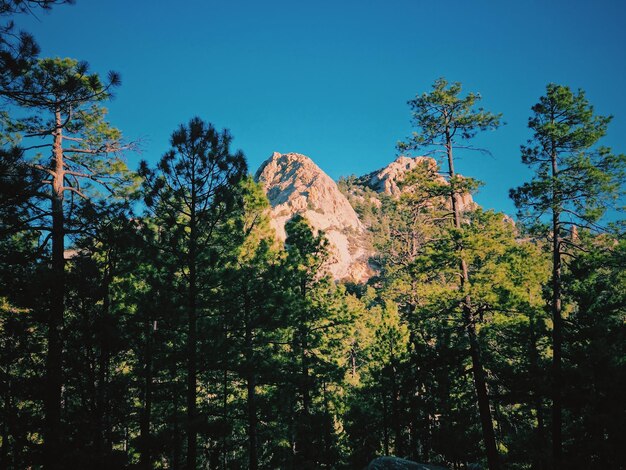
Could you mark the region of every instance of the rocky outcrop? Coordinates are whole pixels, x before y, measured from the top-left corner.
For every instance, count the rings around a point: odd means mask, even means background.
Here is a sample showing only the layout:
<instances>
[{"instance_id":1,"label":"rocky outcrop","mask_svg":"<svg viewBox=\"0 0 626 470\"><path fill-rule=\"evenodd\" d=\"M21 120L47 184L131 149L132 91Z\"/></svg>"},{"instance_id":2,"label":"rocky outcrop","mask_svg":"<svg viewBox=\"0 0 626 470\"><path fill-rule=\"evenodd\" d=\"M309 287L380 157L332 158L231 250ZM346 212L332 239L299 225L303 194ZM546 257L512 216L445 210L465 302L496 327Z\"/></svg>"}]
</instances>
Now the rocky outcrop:
<instances>
[{"instance_id":1,"label":"rocky outcrop","mask_svg":"<svg viewBox=\"0 0 626 470\"><path fill-rule=\"evenodd\" d=\"M367 232L354 210L346 198L339 190L335 182L308 157L297 153L281 154L276 152L263 163L254 178L263 185L271 205L271 223L279 239L286 240L285 223L296 214L300 214L307 219L315 231L323 231L330 244L330 257L327 267L333 278L364 282L372 273L367 261L371 254L367 241Z\"/></svg>"},{"instance_id":2,"label":"rocky outcrop","mask_svg":"<svg viewBox=\"0 0 626 470\"><path fill-rule=\"evenodd\" d=\"M404 189L400 186L408 173L419 165L426 164L431 171L436 174L437 164L436 160L431 157L422 156L412 157L399 156L391 163L383 168L358 178L358 183L367 187L377 192L389 195L393 197L399 196ZM459 199L461 211L472 208L474 204L471 194L462 194ZM446 183L445 178L438 173L435 177L439 182Z\"/></svg>"},{"instance_id":3,"label":"rocky outcrop","mask_svg":"<svg viewBox=\"0 0 626 470\"><path fill-rule=\"evenodd\" d=\"M280 240L286 240L285 225L296 213L304 216L316 232L322 231L330 244L330 256L326 266L332 277L337 280L365 281L375 273L368 261L373 254L368 228L371 224L365 217L366 227L345 195L338 189L337 184L308 157L297 153L283 154L276 152L257 170L255 178L264 188L271 205L271 224ZM384 168L355 179L356 185L346 192L356 207L369 204L381 207L381 193L396 198L404 191L410 191L410 187L401 185L408 173L419 165L426 164L436 180L446 184L445 178L437 173L437 163L433 158L422 156L413 158L401 156ZM460 211L475 206L471 195L467 194L460 197ZM370 188L366 193L363 188Z\"/></svg>"},{"instance_id":4,"label":"rocky outcrop","mask_svg":"<svg viewBox=\"0 0 626 470\"><path fill-rule=\"evenodd\" d=\"M359 178L359 182L379 193L383 193L394 196L400 195L402 191L400 185L404 179L406 174L421 164L425 163L431 167L436 168L436 161L429 157L417 157L411 158L400 155L397 159L385 167L369 174Z\"/></svg>"}]
</instances>

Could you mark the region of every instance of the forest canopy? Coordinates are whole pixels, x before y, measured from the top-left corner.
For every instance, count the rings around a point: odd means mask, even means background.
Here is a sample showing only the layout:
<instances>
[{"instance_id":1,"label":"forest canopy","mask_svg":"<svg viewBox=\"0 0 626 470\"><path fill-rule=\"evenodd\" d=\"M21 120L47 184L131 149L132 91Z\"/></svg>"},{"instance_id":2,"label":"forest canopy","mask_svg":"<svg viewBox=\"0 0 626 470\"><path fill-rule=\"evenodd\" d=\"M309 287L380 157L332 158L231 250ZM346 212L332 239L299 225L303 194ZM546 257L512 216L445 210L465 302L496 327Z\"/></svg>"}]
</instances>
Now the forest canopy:
<instances>
[{"instance_id":1,"label":"forest canopy","mask_svg":"<svg viewBox=\"0 0 626 470\"><path fill-rule=\"evenodd\" d=\"M139 145L108 121L105 105L122 82L117 72L100 75L81 59L42 57L34 36L17 30L12 19L72 2L53 0L0 0L0 50L1 146L0 151L0 468L89 469L275 469L362 469L379 456L393 456L444 468L527 469L626 469L626 242L622 209L626 178L626 156L604 145L612 117L597 114L584 91L549 82L535 104L528 103L530 140L520 135L520 160L531 169L531 178L509 193L518 210L517 219L466 201L481 183L471 175L459 175L455 167L459 155L476 156L476 141L487 142L506 116L480 108L482 96L442 77L409 101L410 135L397 146L404 155L441 155L435 164L418 164L404 175L397 195L377 193L354 176L337 183L367 229L372 249L370 278L362 283L333 279L328 269L333 253L327 237L299 212L285 223L285 241L276 235L265 189L250 175L244 151L234 149L231 131L194 115L171 131L168 151L129 166Z\"/></svg>"}]
</instances>

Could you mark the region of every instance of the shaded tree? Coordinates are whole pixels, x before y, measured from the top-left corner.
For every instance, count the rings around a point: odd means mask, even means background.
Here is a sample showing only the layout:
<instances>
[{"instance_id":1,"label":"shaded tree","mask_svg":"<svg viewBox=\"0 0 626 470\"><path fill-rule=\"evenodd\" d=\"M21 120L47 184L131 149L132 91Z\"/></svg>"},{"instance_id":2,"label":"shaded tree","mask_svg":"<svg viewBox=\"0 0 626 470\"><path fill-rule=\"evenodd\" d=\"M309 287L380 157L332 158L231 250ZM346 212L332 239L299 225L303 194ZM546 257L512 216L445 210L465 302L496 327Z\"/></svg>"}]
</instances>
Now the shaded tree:
<instances>
[{"instance_id":1,"label":"shaded tree","mask_svg":"<svg viewBox=\"0 0 626 470\"><path fill-rule=\"evenodd\" d=\"M409 140L398 145L400 151L428 147L444 152L447 163L448 196L450 201L454 230L451 234L454 240L453 250L457 253L459 262L459 291L465 295L461 302L472 361L472 369L477 396L483 436L489 467L492 470L499 468L498 457L484 369L482 364L480 346L476 332L476 310L469 293L470 279L467 261L464 255L463 236L464 225L460 197L477 186L474 180L457 176L454 165L454 151L458 148L473 148L461 142L471 140L478 132L497 128L500 123L500 116L475 107L480 98L480 94L470 93L463 97L459 96L462 90L459 82L450 84L442 78L436 81L431 92L422 94L409 102L412 112L413 123L417 130Z\"/></svg>"},{"instance_id":2,"label":"shaded tree","mask_svg":"<svg viewBox=\"0 0 626 470\"><path fill-rule=\"evenodd\" d=\"M626 460L626 452L620 438L626 434L626 404L623 399L623 391L626 386L626 369L624 362L626 351L626 245L623 238L618 240L607 234L593 235L583 230L578 241L584 250L573 260L564 276L564 295L576 303L568 318L568 341L563 345L564 355L568 359L563 375L563 391L565 410L563 423L565 437L563 441L565 468L622 468Z\"/></svg>"},{"instance_id":3,"label":"shaded tree","mask_svg":"<svg viewBox=\"0 0 626 470\"><path fill-rule=\"evenodd\" d=\"M546 93L532 109L533 114L527 123L533 134L527 145L521 147L522 161L535 170L534 179L511 191L511 196L519 210L519 215L534 222L537 229L551 241L552 271L550 302L553 323L552 418L552 441L553 465L555 469L562 468L562 361L563 339L563 256L576 256L577 246L573 230L577 227L598 231L602 228L598 223L607 209L621 195L626 167L626 156L613 154L610 149L596 144L604 136L611 118L595 115L583 91L573 92L566 86L548 84ZM544 215L551 220L546 222Z\"/></svg>"},{"instance_id":4,"label":"shaded tree","mask_svg":"<svg viewBox=\"0 0 626 470\"><path fill-rule=\"evenodd\" d=\"M109 98L111 89L119 84L119 77L112 72L107 83L96 74L89 73L88 65L71 59L40 59L26 72L11 83L12 101L31 114L11 123L10 130L19 133L22 140L21 149L25 164L35 171L39 187L29 194L29 213L21 228L46 233L42 244L52 241L49 287L49 313L47 317L47 335L48 345L46 373L47 383L44 397L46 420L45 440L47 466L52 468L59 465L62 439L61 420L61 406L64 300L66 291L65 272L65 240L68 235L80 232L85 228L76 216L78 208L100 196L95 189L114 192L128 181L124 163L119 156L109 156L123 149L120 132L110 127L105 120L105 110L97 104ZM44 154L45 149L50 151L49 155Z\"/></svg>"},{"instance_id":5,"label":"shaded tree","mask_svg":"<svg viewBox=\"0 0 626 470\"><path fill-rule=\"evenodd\" d=\"M140 173L145 179L146 195L145 200L148 207L154 208L155 215L168 230L162 233L163 242L161 246L175 262L183 277L187 292L185 312L186 318L187 416L187 468L194 469L197 465L197 363L198 333L199 269L210 269L215 262L215 253L221 251L214 246L216 227L225 220L232 205L235 186L245 173L246 166L243 154L239 151L231 154L230 145L232 138L227 131L218 132L213 126L196 117L190 120L188 125L181 125L171 136L171 148L160 161L156 170L149 169L147 162L142 162Z\"/></svg>"},{"instance_id":6,"label":"shaded tree","mask_svg":"<svg viewBox=\"0 0 626 470\"><path fill-rule=\"evenodd\" d=\"M19 94L20 88L15 86L20 79L36 62L40 49L32 34L22 30L16 31L15 25L12 18L20 14L30 14L34 15L37 10L49 11L53 6L64 4L72 4L74 0L1 0L0 5L0 19L7 20L0 25L0 97L10 100Z\"/></svg>"}]
</instances>

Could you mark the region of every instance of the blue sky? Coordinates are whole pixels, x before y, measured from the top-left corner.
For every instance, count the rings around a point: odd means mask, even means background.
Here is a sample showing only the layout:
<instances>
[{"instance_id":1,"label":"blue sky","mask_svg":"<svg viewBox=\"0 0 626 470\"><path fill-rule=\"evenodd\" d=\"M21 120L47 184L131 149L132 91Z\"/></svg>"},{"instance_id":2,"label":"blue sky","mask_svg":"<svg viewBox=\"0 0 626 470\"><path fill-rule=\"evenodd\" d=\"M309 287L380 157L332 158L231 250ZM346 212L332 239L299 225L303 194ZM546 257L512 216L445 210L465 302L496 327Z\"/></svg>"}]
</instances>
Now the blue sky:
<instances>
[{"instance_id":1,"label":"blue sky","mask_svg":"<svg viewBox=\"0 0 626 470\"><path fill-rule=\"evenodd\" d=\"M56 7L51 13L39 13L36 18L19 18L18 25L33 33L42 47L42 55L86 59L96 72L118 71L123 79L114 101L108 103L110 120L130 140L142 140L142 153L127 155L131 168L142 158L154 162L167 150L170 133L180 124L197 115L234 134L234 147L244 150L252 173L273 151L306 153L335 180L342 175L363 174L388 164L397 154L395 143L411 133L407 100L429 89L436 77L462 82L465 90L481 92L485 109L504 114L505 127L480 136L475 143L491 150L493 157L459 153L458 171L486 182L475 199L486 207L514 213L507 191L528 179L531 173L520 163L519 147L529 136L526 126L531 107L544 92L546 83L554 82L584 89L598 113L615 115L604 143L624 154L626 148L626 2L619 0L448 0L351 0L319 1L185 0L77 0L76 5Z\"/></svg>"}]
</instances>

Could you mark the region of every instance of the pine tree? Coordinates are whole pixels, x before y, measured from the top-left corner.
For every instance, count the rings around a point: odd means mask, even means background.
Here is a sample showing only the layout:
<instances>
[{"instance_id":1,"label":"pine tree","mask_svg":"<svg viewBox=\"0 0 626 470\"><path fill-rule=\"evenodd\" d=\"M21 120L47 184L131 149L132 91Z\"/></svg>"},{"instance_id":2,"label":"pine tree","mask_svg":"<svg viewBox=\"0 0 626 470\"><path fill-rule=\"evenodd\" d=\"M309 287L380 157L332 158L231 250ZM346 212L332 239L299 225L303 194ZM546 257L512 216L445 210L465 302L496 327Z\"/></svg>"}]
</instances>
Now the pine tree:
<instances>
[{"instance_id":1,"label":"pine tree","mask_svg":"<svg viewBox=\"0 0 626 470\"><path fill-rule=\"evenodd\" d=\"M7 18L6 22L0 25L0 96L10 102L12 98L19 96L21 89L17 85L23 76L35 65L40 49L32 34L24 31L16 31L15 25L11 18L20 14L36 14L37 10L49 11L53 6L73 3L73 0L0 0L0 18Z\"/></svg>"},{"instance_id":2,"label":"pine tree","mask_svg":"<svg viewBox=\"0 0 626 470\"><path fill-rule=\"evenodd\" d=\"M277 242L269 225L269 203L261 187L249 177L242 180L240 187L240 202L226 225L224 233L232 242L232 257L220 276L227 280L221 290L223 313L231 335L228 351L223 351L223 355L230 357L229 365L245 384L245 406L241 413L246 415L247 458L249 470L258 469L262 462L260 454L263 449L270 447L273 443L263 441L259 431L261 395L265 384L270 383L277 360L271 345L280 341L282 331L286 327L285 290L281 284L283 268ZM263 416L263 421L275 421L277 417Z\"/></svg>"},{"instance_id":3,"label":"pine tree","mask_svg":"<svg viewBox=\"0 0 626 470\"><path fill-rule=\"evenodd\" d=\"M483 434L483 438L490 470L499 469L499 460L487 390L485 373L482 363L480 347L476 331L476 310L469 293L470 287L469 268L464 254L463 239L463 216L460 205L460 196L476 187L473 180L459 177L455 171L454 162L454 149L459 148L473 148L460 145L460 141L470 141L478 132L497 128L500 122L500 116L485 111L481 108L476 109L476 104L480 99L480 95L472 93L460 98L461 86L458 82L450 84L443 77L434 83L433 90L410 101L414 125L418 129L408 141L398 145L400 150L418 149L424 147L431 147L444 152L448 164L447 179L449 186L448 195L452 211L454 250L458 254L460 283L459 290L465 297L460 301L463 311L465 326L469 341L473 373Z\"/></svg>"},{"instance_id":4,"label":"pine tree","mask_svg":"<svg viewBox=\"0 0 626 470\"><path fill-rule=\"evenodd\" d=\"M19 133L23 143L20 150L26 164L37 173L40 186L30 194L30 214L25 221L26 229L48 233L44 240L44 244L51 240L52 244L50 281L49 285L48 344L46 372L47 381L45 399L46 428L44 435L47 467L54 468L60 465L63 436L61 428L62 346L64 311L64 300L66 292L65 271L65 239L68 234L81 232L84 228L75 216L76 209L98 197L95 188L113 192L128 181L124 163L119 156L110 157L111 153L123 150L120 132L108 126L104 119L106 111L97 104L110 97L110 90L120 84L118 75L110 72L108 82L102 82L98 75L89 73L88 65L71 59L40 59L27 72L13 80L9 86L12 101L32 114L11 124L11 130ZM43 149L50 149L50 156L41 153Z\"/></svg>"},{"instance_id":5,"label":"pine tree","mask_svg":"<svg viewBox=\"0 0 626 470\"><path fill-rule=\"evenodd\" d=\"M562 356L564 335L563 330L563 255L576 255L576 243L571 234L575 227L581 227L596 231L602 228L598 223L608 207L616 200L621 192L626 168L626 155L612 155L611 150L596 144L605 135L611 117L596 116L583 91L573 92L566 86L548 84L546 93L532 109L533 113L528 124L534 135L522 149L522 162L535 169L534 179L510 192L521 217L533 220L551 242L552 264L551 296L550 305L553 323L552 418L552 447L553 468L562 469ZM544 220L544 213L550 217L549 223Z\"/></svg>"},{"instance_id":6,"label":"pine tree","mask_svg":"<svg viewBox=\"0 0 626 470\"><path fill-rule=\"evenodd\" d=\"M123 466L127 463L128 454L114 447L125 440L122 430L129 428L128 418L132 408L129 393L132 377L124 372L129 355L129 339L127 335L125 305L120 299L119 284L121 279L128 278L135 267L135 258L126 254L133 253L136 240L135 227L127 212L112 203L92 213L94 232L82 235L75 243L76 254L67 262L66 326L65 341L66 358L64 362L64 412L66 421L72 423L67 433L69 451L64 464L71 467L100 469Z\"/></svg>"},{"instance_id":7,"label":"pine tree","mask_svg":"<svg viewBox=\"0 0 626 470\"><path fill-rule=\"evenodd\" d=\"M568 439L564 441L565 467L621 468L626 460L626 452L621 438L626 431L626 404L623 399L623 391L626 386L626 368L624 362L626 355L626 292L626 243L624 239L617 240L610 234L593 235L586 231L581 231L578 241L584 249L570 265L564 276L564 294L575 303L568 320L570 341L564 344L564 356L568 358L569 365L564 371L564 394L570 406L563 423Z\"/></svg>"},{"instance_id":8,"label":"pine tree","mask_svg":"<svg viewBox=\"0 0 626 470\"><path fill-rule=\"evenodd\" d=\"M232 206L235 187L247 170L242 152L230 153L231 135L226 131L218 132L213 126L196 117L190 120L188 125L182 125L171 135L171 148L158 163L158 171L149 169L146 163L142 162L140 173L145 177L146 204L153 208L163 224L164 249L172 255L185 281L186 291L186 344L187 390L186 402L187 408L187 468L195 469L197 465L197 396L198 304L200 296L199 271L203 265L210 269L212 261L210 251L219 252L213 244L216 229L225 219Z\"/></svg>"}]
</instances>

